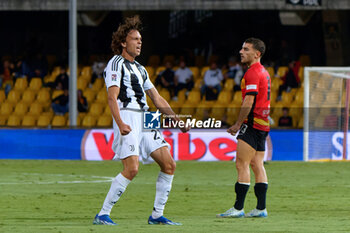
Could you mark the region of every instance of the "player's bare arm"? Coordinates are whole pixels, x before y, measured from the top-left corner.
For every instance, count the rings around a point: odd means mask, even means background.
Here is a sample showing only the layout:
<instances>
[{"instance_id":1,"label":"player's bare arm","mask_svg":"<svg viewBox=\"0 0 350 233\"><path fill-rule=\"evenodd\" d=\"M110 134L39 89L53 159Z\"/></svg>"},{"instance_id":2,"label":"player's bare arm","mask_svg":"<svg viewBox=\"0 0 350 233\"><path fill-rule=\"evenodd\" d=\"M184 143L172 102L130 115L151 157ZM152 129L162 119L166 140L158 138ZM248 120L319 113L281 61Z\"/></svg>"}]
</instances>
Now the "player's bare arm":
<instances>
[{"instance_id":1,"label":"player's bare arm","mask_svg":"<svg viewBox=\"0 0 350 233\"><path fill-rule=\"evenodd\" d=\"M157 88L152 88L150 89L145 91L146 93L151 99L154 104L161 112L161 113L165 114L169 116L174 116L174 120L178 121L180 120L176 115L169 104L168 103L159 93L156 89ZM189 129L188 127L184 127L179 129L183 132L187 132Z\"/></svg>"},{"instance_id":2,"label":"player's bare arm","mask_svg":"<svg viewBox=\"0 0 350 233\"><path fill-rule=\"evenodd\" d=\"M247 118L249 113L251 110L253 103L254 103L255 95L246 95L243 101L238 118L235 124L226 131L232 135L234 135L237 133L245 119Z\"/></svg>"},{"instance_id":3,"label":"player's bare arm","mask_svg":"<svg viewBox=\"0 0 350 233\"><path fill-rule=\"evenodd\" d=\"M113 117L115 120L118 126L121 133L121 135L125 135L129 134L132 129L131 128L131 127L123 122L120 116L120 111L117 100L119 95L120 88L117 86L112 86L108 88L108 104L111 110Z\"/></svg>"}]
</instances>

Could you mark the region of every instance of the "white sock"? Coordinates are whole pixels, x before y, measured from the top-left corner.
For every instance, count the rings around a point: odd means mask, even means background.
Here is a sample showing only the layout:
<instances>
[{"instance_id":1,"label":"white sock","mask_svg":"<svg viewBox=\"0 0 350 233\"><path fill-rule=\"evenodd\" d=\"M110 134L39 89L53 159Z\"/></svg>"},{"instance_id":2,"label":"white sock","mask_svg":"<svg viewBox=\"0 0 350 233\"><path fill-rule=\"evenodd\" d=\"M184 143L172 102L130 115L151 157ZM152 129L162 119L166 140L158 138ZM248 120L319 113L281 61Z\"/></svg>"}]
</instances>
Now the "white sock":
<instances>
[{"instance_id":1,"label":"white sock","mask_svg":"<svg viewBox=\"0 0 350 233\"><path fill-rule=\"evenodd\" d=\"M156 183L156 194L154 204L154 208L152 214L152 218L156 219L162 216L163 216L163 212L172 186L172 182L174 175L170 175L162 172L160 172Z\"/></svg>"},{"instance_id":2,"label":"white sock","mask_svg":"<svg viewBox=\"0 0 350 233\"><path fill-rule=\"evenodd\" d=\"M125 190L127 186L131 181L123 176L120 172L113 180L109 191L106 197L101 210L98 215L100 216L103 215L110 215L111 210L114 205L119 199Z\"/></svg>"}]
</instances>

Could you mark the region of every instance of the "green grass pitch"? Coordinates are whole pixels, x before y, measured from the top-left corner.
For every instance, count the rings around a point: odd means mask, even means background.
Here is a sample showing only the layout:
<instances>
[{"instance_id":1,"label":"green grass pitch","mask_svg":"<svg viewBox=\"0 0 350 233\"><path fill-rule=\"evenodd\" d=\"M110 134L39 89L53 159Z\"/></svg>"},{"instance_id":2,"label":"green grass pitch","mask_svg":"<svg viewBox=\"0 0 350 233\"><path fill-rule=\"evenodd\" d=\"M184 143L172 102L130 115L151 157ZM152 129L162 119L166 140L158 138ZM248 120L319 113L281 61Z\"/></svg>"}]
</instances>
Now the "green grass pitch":
<instances>
[{"instance_id":1,"label":"green grass pitch","mask_svg":"<svg viewBox=\"0 0 350 233\"><path fill-rule=\"evenodd\" d=\"M70 232L74 233L101 232L254 232L350 232L350 162L337 163L271 162L265 166L269 177L269 188L267 196L268 219L217 219L215 215L226 210L232 206L234 201L234 183L236 179L236 173L233 162L178 162L173 187L164 215L175 221L183 222L183 226L147 225L147 220L152 210L155 192L155 183L159 168L156 164L140 165L139 173L113 209L110 217L120 225L116 226L92 226L92 219L100 209L110 185L109 177L114 177L122 168L121 163L112 161L97 162L81 161L66 161L0 160L0 232L46 232ZM247 196L245 206L246 213L256 206L256 202L252 185Z\"/></svg>"}]
</instances>

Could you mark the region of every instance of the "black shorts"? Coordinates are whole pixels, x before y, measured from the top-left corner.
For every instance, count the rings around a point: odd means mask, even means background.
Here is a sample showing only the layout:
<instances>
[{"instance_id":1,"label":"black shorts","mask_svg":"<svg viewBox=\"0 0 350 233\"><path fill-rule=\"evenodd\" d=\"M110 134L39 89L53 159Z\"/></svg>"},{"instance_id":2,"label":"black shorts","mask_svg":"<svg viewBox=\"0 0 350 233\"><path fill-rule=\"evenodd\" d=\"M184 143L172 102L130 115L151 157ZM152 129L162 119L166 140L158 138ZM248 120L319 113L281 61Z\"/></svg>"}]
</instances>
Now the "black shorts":
<instances>
[{"instance_id":1,"label":"black shorts","mask_svg":"<svg viewBox=\"0 0 350 233\"><path fill-rule=\"evenodd\" d=\"M265 151L265 146L266 138L268 134L268 132L259 130L256 129L251 126L249 126L246 124L242 124L239 133L237 137L237 139L240 139L246 142L247 143L257 151Z\"/></svg>"}]
</instances>

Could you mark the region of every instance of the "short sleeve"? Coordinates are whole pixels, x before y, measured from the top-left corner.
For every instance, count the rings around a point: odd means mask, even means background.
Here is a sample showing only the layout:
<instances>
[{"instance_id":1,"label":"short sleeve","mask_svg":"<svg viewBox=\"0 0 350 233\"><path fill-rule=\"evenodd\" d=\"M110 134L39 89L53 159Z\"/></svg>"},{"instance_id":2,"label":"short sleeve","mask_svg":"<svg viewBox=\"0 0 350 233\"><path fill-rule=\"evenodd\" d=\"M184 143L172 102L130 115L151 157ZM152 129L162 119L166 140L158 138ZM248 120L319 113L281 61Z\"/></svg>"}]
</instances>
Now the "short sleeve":
<instances>
[{"instance_id":1,"label":"short sleeve","mask_svg":"<svg viewBox=\"0 0 350 233\"><path fill-rule=\"evenodd\" d=\"M248 71L245 76L245 81L246 95L257 95L258 93L259 85L259 81L258 77L256 73L251 71Z\"/></svg>"},{"instance_id":2,"label":"short sleeve","mask_svg":"<svg viewBox=\"0 0 350 233\"><path fill-rule=\"evenodd\" d=\"M146 76L146 78L144 82L143 87L145 91L153 88L154 86L152 82L151 82L147 71L145 70L147 69L144 69Z\"/></svg>"},{"instance_id":3,"label":"short sleeve","mask_svg":"<svg viewBox=\"0 0 350 233\"><path fill-rule=\"evenodd\" d=\"M120 85L122 77L123 62L123 58L121 57L116 57L114 60L110 61L104 71L105 81L107 89L112 86L116 86L120 87Z\"/></svg>"}]
</instances>

